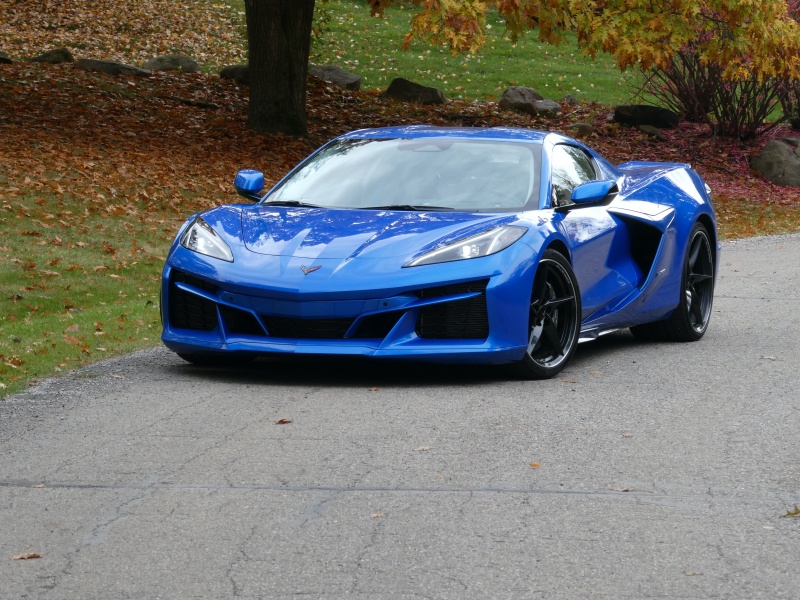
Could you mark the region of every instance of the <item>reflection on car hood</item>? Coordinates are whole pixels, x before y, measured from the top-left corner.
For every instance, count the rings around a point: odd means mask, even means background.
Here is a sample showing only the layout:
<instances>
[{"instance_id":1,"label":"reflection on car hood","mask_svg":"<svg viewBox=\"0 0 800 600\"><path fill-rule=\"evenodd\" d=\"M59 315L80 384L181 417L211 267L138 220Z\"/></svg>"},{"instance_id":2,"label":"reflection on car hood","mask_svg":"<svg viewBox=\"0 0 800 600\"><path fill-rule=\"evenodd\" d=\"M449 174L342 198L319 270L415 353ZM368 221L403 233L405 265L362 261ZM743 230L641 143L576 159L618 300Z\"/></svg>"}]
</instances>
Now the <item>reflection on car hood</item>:
<instances>
[{"instance_id":1,"label":"reflection on car hood","mask_svg":"<svg viewBox=\"0 0 800 600\"><path fill-rule=\"evenodd\" d=\"M243 242L248 249L255 253L318 259L333 259L409 257L427 249L483 231L497 225L517 220L514 215L446 212L420 212L292 208L269 206L256 206L242 211Z\"/></svg>"}]
</instances>

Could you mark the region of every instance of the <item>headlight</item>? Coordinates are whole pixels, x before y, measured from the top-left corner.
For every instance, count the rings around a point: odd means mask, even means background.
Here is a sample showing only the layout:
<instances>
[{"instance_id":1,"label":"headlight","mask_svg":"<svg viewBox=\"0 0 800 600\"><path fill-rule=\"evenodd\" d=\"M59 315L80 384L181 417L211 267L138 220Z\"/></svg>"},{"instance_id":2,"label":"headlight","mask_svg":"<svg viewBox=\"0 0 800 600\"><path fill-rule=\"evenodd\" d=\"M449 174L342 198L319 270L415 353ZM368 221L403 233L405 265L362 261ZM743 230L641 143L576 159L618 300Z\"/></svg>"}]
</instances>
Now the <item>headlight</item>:
<instances>
[{"instance_id":1,"label":"headlight","mask_svg":"<svg viewBox=\"0 0 800 600\"><path fill-rule=\"evenodd\" d=\"M229 246L225 242L202 218L198 217L194 221L186 230L180 238L180 244L189 250L229 262L233 262L233 256Z\"/></svg>"},{"instance_id":2,"label":"headlight","mask_svg":"<svg viewBox=\"0 0 800 600\"><path fill-rule=\"evenodd\" d=\"M509 247L523 236L527 229L519 226L502 226L483 233L462 239L443 247L427 253L407 263L404 267L409 267L478 258L490 255L501 251Z\"/></svg>"}]
</instances>

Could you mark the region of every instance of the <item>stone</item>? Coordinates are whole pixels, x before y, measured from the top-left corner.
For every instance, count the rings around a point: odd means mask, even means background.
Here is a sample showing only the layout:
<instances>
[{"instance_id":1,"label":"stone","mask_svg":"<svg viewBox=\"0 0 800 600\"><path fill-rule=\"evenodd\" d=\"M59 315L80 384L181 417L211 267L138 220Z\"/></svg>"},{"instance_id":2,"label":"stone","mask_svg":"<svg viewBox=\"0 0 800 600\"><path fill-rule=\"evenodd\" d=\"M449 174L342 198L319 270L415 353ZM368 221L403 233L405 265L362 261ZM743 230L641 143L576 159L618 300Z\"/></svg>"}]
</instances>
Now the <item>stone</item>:
<instances>
[{"instance_id":1,"label":"stone","mask_svg":"<svg viewBox=\"0 0 800 600\"><path fill-rule=\"evenodd\" d=\"M639 125L638 129L642 132L661 141L667 141L668 139L666 135L659 129L651 125Z\"/></svg>"},{"instance_id":2,"label":"stone","mask_svg":"<svg viewBox=\"0 0 800 600\"><path fill-rule=\"evenodd\" d=\"M317 66L319 65L310 65L309 70L309 75L313 76L343 88L359 92L362 80L361 76L351 73L340 67L335 65Z\"/></svg>"},{"instance_id":3,"label":"stone","mask_svg":"<svg viewBox=\"0 0 800 600\"><path fill-rule=\"evenodd\" d=\"M615 108L613 120L624 125L636 126L643 125L650 125L662 129L668 129L678 127L679 116L670 110L655 106L649 105L620 105Z\"/></svg>"},{"instance_id":4,"label":"stone","mask_svg":"<svg viewBox=\"0 0 800 600\"><path fill-rule=\"evenodd\" d=\"M575 135L582 138L587 137L594 133L595 129L594 129L593 125L586 123L577 123L572 126L572 128L575 132Z\"/></svg>"},{"instance_id":5,"label":"stone","mask_svg":"<svg viewBox=\"0 0 800 600\"><path fill-rule=\"evenodd\" d=\"M52 64L60 64L74 61L72 54L67 48L59 48L57 49L49 50L30 59L29 62Z\"/></svg>"},{"instance_id":6,"label":"stone","mask_svg":"<svg viewBox=\"0 0 800 600\"><path fill-rule=\"evenodd\" d=\"M561 104L565 104L572 107L579 106L580 102L577 98L570 94L566 94L560 101Z\"/></svg>"},{"instance_id":7,"label":"stone","mask_svg":"<svg viewBox=\"0 0 800 600\"><path fill-rule=\"evenodd\" d=\"M241 85L249 85L249 66L246 64L237 64L223 67L223 68L220 72L220 77L226 79L230 79Z\"/></svg>"},{"instance_id":8,"label":"stone","mask_svg":"<svg viewBox=\"0 0 800 600\"><path fill-rule=\"evenodd\" d=\"M384 95L396 99L405 101L420 102L423 104L442 104L448 102L443 92L436 88L422 85L399 77L392 80Z\"/></svg>"},{"instance_id":9,"label":"stone","mask_svg":"<svg viewBox=\"0 0 800 600\"><path fill-rule=\"evenodd\" d=\"M540 100L534 101L532 107L534 115L549 118L554 118L561 114L562 110L560 104L554 101L545 99L546 100Z\"/></svg>"},{"instance_id":10,"label":"stone","mask_svg":"<svg viewBox=\"0 0 800 600\"><path fill-rule=\"evenodd\" d=\"M185 73L194 73L201 72L201 68L199 64L191 58L183 55L167 55L153 58L148 61L143 65L144 69L152 71L177 71Z\"/></svg>"},{"instance_id":11,"label":"stone","mask_svg":"<svg viewBox=\"0 0 800 600\"><path fill-rule=\"evenodd\" d=\"M74 64L78 67L87 70L103 72L112 75L118 75L147 77L151 76L152 72L140 68L111 61L88 59L80 59Z\"/></svg>"},{"instance_id":12,"label":"stone","mask_svg":"<svg viewBox=\"0 0 800 600\"><path fill-rule=\"evenodd\" d=\"M759 156L752 159L751 167L773 183L783 186L800 187L800 138L785 138L769 141L762 150Z\"/></svg>"},{"instance_id":13,"label":"stone","mask_svg":"<svg viewBox=\"0 0 800 600\"><path fill-rule=\"evenodd\" d=\"M504 91L499 102L499 108L506 110L512 110L528 114L534 116L538 114L534 106L534 102L543 101L544 97L531 88L520 86L511 86Z\"/></svg>"},{"instance_id":14,"label":"stone","mask_svg":"<svg viewBox=\"0 0 800 600\"><path fill-rule=\"evenodd\" d=\"M4 52L0 51L0 64L12 64L13 61Z\"/></svg>"}]
</instances>

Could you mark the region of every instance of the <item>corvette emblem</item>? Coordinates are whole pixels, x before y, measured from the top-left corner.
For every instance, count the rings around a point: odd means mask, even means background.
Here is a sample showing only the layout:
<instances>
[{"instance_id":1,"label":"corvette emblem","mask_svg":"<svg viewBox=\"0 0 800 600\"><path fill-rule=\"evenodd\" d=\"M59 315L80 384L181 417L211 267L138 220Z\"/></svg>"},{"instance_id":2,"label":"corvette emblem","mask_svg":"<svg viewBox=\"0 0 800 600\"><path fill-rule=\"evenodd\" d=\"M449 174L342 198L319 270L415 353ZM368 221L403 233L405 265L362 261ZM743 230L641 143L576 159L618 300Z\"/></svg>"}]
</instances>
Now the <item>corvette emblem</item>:
<instances>
[{"instance_id":1,"label":"corvette emblem","mask_svg":"<svg viewBox=\"0 0 800 600\"><path fill-rule=\"evenodd\" d=\"M305 265L301 265L301 270L303 271L304 275L307 275L311 273L320 269L322 265L319 265L311 267L306 267Z\"/></svg>"}]
</instances>

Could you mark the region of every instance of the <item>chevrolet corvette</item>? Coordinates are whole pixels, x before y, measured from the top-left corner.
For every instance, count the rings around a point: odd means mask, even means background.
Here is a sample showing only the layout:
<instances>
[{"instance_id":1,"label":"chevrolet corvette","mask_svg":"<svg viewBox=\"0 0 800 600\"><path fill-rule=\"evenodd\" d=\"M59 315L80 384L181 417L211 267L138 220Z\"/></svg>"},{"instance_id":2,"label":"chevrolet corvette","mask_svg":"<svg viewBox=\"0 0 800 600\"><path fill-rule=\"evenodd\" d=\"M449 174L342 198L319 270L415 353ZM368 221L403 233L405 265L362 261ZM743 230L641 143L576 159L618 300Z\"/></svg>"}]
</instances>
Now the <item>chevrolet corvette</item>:
<instances>
[{"instance_id":1,"label":"chevrolet corvette","mask_svg":"<svg viewBox=\"0 0 800 600\"><path fill-rule=\"evenodd\" d=\"M719 254L718 236L710 189L688 164L631 161L615 166L584 144L559 134L515 128L441 128L421 125L361 130L342 135L322 146L266 192L263 173L251 169L238 172L233 185L245 202L221 206L190 217L177 234L163 269L161 300L164 345L191 363L214 365L279 354L344 355L456 363L508 364L519 377L542 380L561 372L581 342L628 327L637 338L671 341L699 341L709 326Z\"/></svg>"}]
</instances>

